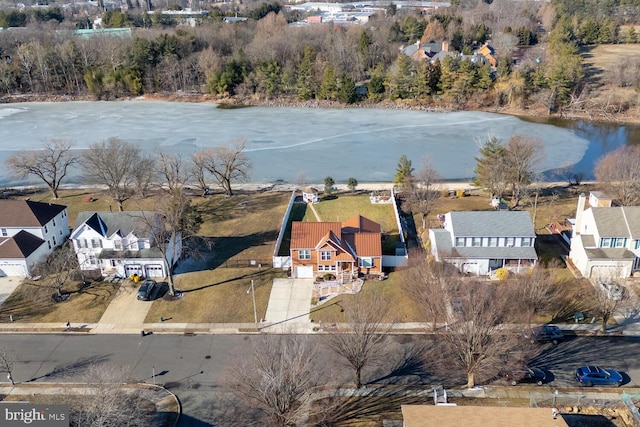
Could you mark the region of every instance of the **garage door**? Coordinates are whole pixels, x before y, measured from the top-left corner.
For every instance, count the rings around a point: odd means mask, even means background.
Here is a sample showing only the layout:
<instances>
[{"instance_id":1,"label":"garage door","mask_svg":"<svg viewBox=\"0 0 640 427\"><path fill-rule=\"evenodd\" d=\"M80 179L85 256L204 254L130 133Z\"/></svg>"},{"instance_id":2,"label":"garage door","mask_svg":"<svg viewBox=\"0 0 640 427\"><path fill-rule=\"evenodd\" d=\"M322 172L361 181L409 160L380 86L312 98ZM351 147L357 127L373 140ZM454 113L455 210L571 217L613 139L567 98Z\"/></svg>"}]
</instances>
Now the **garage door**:
<instances>
[{"instance_id":1,"label":"garage door","mask_svg":"<svg viewBox=\"0 0 640 427\"><path fill-rule=\"evenodd\" d=\"M143 270L141 265L133 265L129 264L131 265L126 265L124 266L126 278L134 274L136 274L140 276L143 276Z\"/></svg>"},{"instance_id":2,"label":"garage door","mask_svg":"<svg viewBox=\"0 0 640 427\"><path fill-rule=\"evenodd\" d=\"M311 266L297 266L296 269L295 274L295 278L313 278L313 267Z\"/></svg>"},{"instance_id":3,"label":"garage door","mask_svg":"<svg viewBox=\"0 0 640 427\"><path fill-rule=\"evenodd\" d=\"M479 271L479 265L476 263L463 263L462 266L461 271L464 273L473 274L477 275Z\"/></svg>"},{"instance_id":4,"label":"garage door","mask_svg":"<svg viewBox=\"0 0 640 427\"><path fill-rule=\"evenodd\" d=\"M622 276L626 270L626 267L606 266L592 266L591 271L591 278L596 279L608 280Z\"/></svg>"},{"instance_id":5,"label":"garage door","mask_svg":"<svg viewBox=\"0 0 640 427\"><path fill-rule=\"evenodd\" d=\"M149 265L145 266L146 273L146 277L164 277L164 274L162 266L158 264L153 264L155 265Z\"/></svg>"},{"instance_id":6,"label":"garage door","mask_svg":"<svg viewBox=\"0 0 640 427\"><path fill-rule=\"evenodd\" d=\"M25 276L25 267L21 264L16 264L13 263L9 264L0 264L0 277L9 276Z\"/></svg>"}]
</instances>

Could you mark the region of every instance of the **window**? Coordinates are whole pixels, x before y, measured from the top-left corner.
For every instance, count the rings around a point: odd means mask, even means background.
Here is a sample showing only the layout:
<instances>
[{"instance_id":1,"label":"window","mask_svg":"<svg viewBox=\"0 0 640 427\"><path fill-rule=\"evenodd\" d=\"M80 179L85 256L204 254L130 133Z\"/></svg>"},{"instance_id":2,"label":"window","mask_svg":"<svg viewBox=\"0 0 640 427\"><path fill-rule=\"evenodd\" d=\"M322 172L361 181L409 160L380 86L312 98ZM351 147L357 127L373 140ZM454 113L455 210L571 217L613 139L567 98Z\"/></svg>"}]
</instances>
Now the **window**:
<instances>
[{"instance_id":1,"label":"window","mask_svg":"<svg viewBox=\"0 0 640 427\"><path fill-rule=\"evenodd\" d=\"M91 240L92 246L92 248L102 248L102 243L100 239L93 239Z\"/></svg>"},{"instance_id":2,"label":"window","mask_svg":"<svg viewBox=\"0 0 640 427\"><path fill-rule=\"evenodd\" d=\"M507 237L505 240L506 246L509 247L513 247L515 242L515 238L513 237Z\"/></svg>"},{"instance_id":3,"label":"window","mask_svg":"<svg viewBox=\"0 0 640 427\"><path fill-rule=\"evenodd\" d=\"M473 237L472 244L473 247L480 247L482 243L482 239L479 237Z\"/></svg>"},{"instance_id":4,"label":"window","mask_svg":"<svg viewBox=\"0 0 640 427\"><path fill-rule=\"evenodd\" d=\"M113 241L114 250L120 251L121 249L122 251L122 241L118 239L117 239Z\"/></svg>"},{"instance_id":5,"label":"window","mask_svg":"<svg viewBox=\"0 0 640 427\"><path fill-rule=\"evenodd\" d=\"M320 251L321 260L324 261L332 260L331 259L331 251Z\"/></svg>"},{"instance_id":6,"label":"window","mask_svg":"<svg viewBox=\"0 0 640 427\"><path fill-rule=\"evenodd\" d=\"M465 245L465 238L463 237L456 237L456 241L455 246L462 247L466 246Z\"/></svg>"},{"instance_id":7,"label":"window","mask_svg":"<svg viewBox=\"0 0 640 427\"><path fill-rule=\"evenodd\" d=\"M370 268L374 267L374 262L373 258L367 257L363 257L365 258L359 258L359 267Z\"/></svg>"},{"instance_id":8,"label":"window","mask_svg":"<svg viewBox=\"0 0 640 427\"><path fill-rule=\"evenodd\" d=\"M96 265L98 264L97 259L95 256L91 255L89 257L89 263L92 265Z\"/></svg>"},{"instance_id":9,"label":"window","mask_svg":"<svg viewBox=\"0 0 640 427\"><path fill-rule=\"evenodd\" d=\"M308 249L300 249L302 250L298 250L298 258L301 260L310 260L311 258L310 250Z\"/></svg>"},{"instance_id":10,"label":"window","mask_svg":"<svg viewBox=\"0 0 640 427\"><path fill-rule=\"evenodd\" d=\"M635 242L635 249L640 249L640 239L636 239Z\"/></svg>"},{"instance_id":11,"label":"window","mask_svg":"<svg viewBox=\"0 0 640 427\"><path fill-rule=\"evenodd\" d=\"M56 226L55 217L52 222L53 226L55 227Z\"/></svg>"},{"instance_id":12,"label":"window","mask_svg":"<svg viewBox=\"0 0 640 427\"><path fill-rule=\"evenodd\" d=\"M57 244L55 236L52 236L52 240L54 245L58 245Z\"/></svg>"},{"instance_id":13,"label":"window","mask_svg":"<svg viewBox=\"0 0 640 427\"><path fill-rule=\"evenodd\" d=\"M44 227L44 230L45 234L48 233L48 228L46 224Z\"/></svg>"},{"instance_id":14,"label":"window","mask_svg":"<svg viewBox=\"0 0 640 427\"><path fill-rule=\"evenodd\" d=\"M601 238L600 243L600 247L607 248L611 247L611 238Z\"/></svg>"},{"instance_id":15,"label":"window","mask_svg":"<svg viewBox=\"0 0 640 427\"><path fill-rule=\"evenodd\" d=\"M132 250L138 250L138 242L136 241L131 241L129 244L129 249Z\"/></svg>"},{"instance_id":16,"label":"window","mask_svg":"<svg viewBox=\"0 0 640 427\"><path fill-rule=\"evenodd\" d=\"M1 231L1 234L3 237L7 237L8 235L7 230L6 228L2 228L0 231Z\"/></svg>"},{"instance_id":17,"label":"window","mask_svg":"<svg viewBox=\"0 0 640 427\"><path fill-rule=\"evenodd\" d=\"M50 251L51 247L51 244L48 240L47 242L48 244L48 248Z\"/></svg>"},{"instance_id":18,"label":"window","mask_svg":"<svg viewBox=\"0 0 640 427\"><path fill-rule=\"evenodd\" d=\"M614 246L617 248L621 248L625 246L626 242L626 238L616 238L618 239L614 239Z\"/></svg>"},{"instance_id":19,"label":"window","mask_svg":"<svg viewBox=\"0 0 640 427\"><path fill-rule=\"evenodd\" d=\"M112 259L113 260L110 260L111 267L116 267L116 260Z\"/></svg>"},{"instance_id":20,"label":"window","mask_svg":"<svg viewBox=\"0 0 640 427\"><path fill-rule=\"evenodd\" d=\"M490 237L489 240L489 246L492 247L497 247L498 245L498 238L496 237Z\"/></svg>"},{"instance_id":21,"label":"window","mask_svg":"<svg viewBox=\"0 0 640 427\"><path fill-rule=\"evenodd\" d=\"M524 247L530 247L532 239L529 237L523 237L521 240L521 246Z\"/></svg>"}]
</instances>

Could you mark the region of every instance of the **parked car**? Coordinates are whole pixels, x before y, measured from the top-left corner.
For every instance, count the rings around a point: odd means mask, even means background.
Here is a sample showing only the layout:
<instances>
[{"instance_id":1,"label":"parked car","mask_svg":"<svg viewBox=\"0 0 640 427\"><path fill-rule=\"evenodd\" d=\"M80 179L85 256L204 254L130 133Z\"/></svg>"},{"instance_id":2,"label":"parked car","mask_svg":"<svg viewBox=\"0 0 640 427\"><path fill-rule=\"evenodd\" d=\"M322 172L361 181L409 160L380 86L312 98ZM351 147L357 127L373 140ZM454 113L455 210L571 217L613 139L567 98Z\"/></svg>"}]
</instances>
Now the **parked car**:
<instances>
[{"instance_id":1,"label":"parked car","mask_svg":"<svg viewBox=\"0 0 640 427\"><path fill-rule=\"evenodd\" d=\"M149 301L151 298L153 293L157 286L157 283L153 280L147 278L141 285L137 293L137 300Z\"/></svg>"},{"instance_id":2,"label":"parked car","mask_svg":"<svg viewBox=\"0 0 640 427\"><path fill-rule=\"evenodd\" d=\"M599 366L591 365L593 366L584 366L577 369L575 375L578 382L584 386L603 385L612 385L616 387L620 386L622 384L623 378L619 372L612 369L606 369Z\"/></svg>"},{"instance_id":3,"label":"parked car","mask_svg":"<svg viewBox=\"0 0 640 427\"><path fill-rule=\"evenodd\" d=\"M530 368L525 366L523 369L506 371L504 374L505 379L512 385L514 386L519 383L535 383L539 386L543 385L546 379L546 373L542 370L538 368Z\"/></svg>"},{"instance_id":4,"label":"parked car","mask_svg":"<svg viewBox=\"0 0 640 427\"><path fill-rule=\"evenodd\" d=\"M537 327L531 329L531 330L524 333L525 338L529 339L533 342L550 342L554 345L558 344L558 342L564 339L564 334L561 329L557 326L553 325L544 325Z\"/></svg>"},{"instance_id":5,"label":"parked car","mask_svg":"<svg viewBox=\"0 0 640 427\"><path fill-rule=\"evenodd\" d=\"M614 282L604 282L600 281L599 284L601 288L608 298L615 301L619 301L623 299L625 295L625 290L624 286Z\"/></svg>"}]
</instances>

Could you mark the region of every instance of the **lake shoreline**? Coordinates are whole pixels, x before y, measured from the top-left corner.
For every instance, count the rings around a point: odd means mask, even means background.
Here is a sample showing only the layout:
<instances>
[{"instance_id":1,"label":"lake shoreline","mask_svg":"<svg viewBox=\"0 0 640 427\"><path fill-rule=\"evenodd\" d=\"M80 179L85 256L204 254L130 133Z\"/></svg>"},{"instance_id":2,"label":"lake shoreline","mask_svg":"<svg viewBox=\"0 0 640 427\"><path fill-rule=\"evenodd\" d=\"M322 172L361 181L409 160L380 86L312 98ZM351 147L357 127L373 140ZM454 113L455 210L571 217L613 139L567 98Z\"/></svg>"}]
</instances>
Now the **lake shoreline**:
<instances>
[{"instance_id":1,"label":"lake shoreline","mask_svg":"<svg viewBox=\"0 0 640 427\"><path fill-rule=\"evenodd\" d=\"M315 109L371 109L420 111L442 113L459 111L495 113L525 118L538 117L572 120L585 120L593 122L640 125L640 111L633 113L604 113L600 111L564 111L560 113L549 113L545 107L520 108L516 107L484 107L461 109L453 105L426 105L413 101L396 102L392 101L374 101L366 100L353 104L345 104L337 101L317 100L300 101L294 98L286 98L266 99L254 97L232 97L223 98L210 94L177 92L175 93L158 93L146 94L136 97L121 98L110 100L97 100L91 96L49 95L26 94L16 95L5 95L0 98L0 104L16 104L30 102L99 102L104 101L125 102L130 101L202 103L213 103L229 109L251 107L280 108L285 107Z\"/></svg>"}]
</instances>

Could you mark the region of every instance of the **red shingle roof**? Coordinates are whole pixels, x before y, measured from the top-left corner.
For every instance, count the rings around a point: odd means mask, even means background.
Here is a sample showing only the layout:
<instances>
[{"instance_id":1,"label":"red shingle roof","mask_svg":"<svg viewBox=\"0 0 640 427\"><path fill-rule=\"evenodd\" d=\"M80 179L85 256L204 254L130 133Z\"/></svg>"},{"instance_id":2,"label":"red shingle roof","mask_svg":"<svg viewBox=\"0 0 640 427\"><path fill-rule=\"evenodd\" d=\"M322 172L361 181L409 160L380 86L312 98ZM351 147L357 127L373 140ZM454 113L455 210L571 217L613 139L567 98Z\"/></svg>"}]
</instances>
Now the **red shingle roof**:
<instances>
[{"instance_id":1,"label":"red shingle roof","mask_svg":"<svg viewBox=\"0 0 640 427\"><path fill-rule=\"evenodd\" d=\"M40 227L45 225L66 208L66 206L54 204L31 201L23 200L0 200L0 227Z\"/></svg>"},{"instance_id":2,"label":"red shingle roof","mask_svg":"<svg viewBox=\"0 0 640 427\"><path fill-rule=\"evenodd\" d=\"M341 224L338 222L304 222L296 221L292 222L291 241L290 247L293 249L311 249L315 247L330 231L339 237L341 233Z\"/></svg>"}]
</instances>

